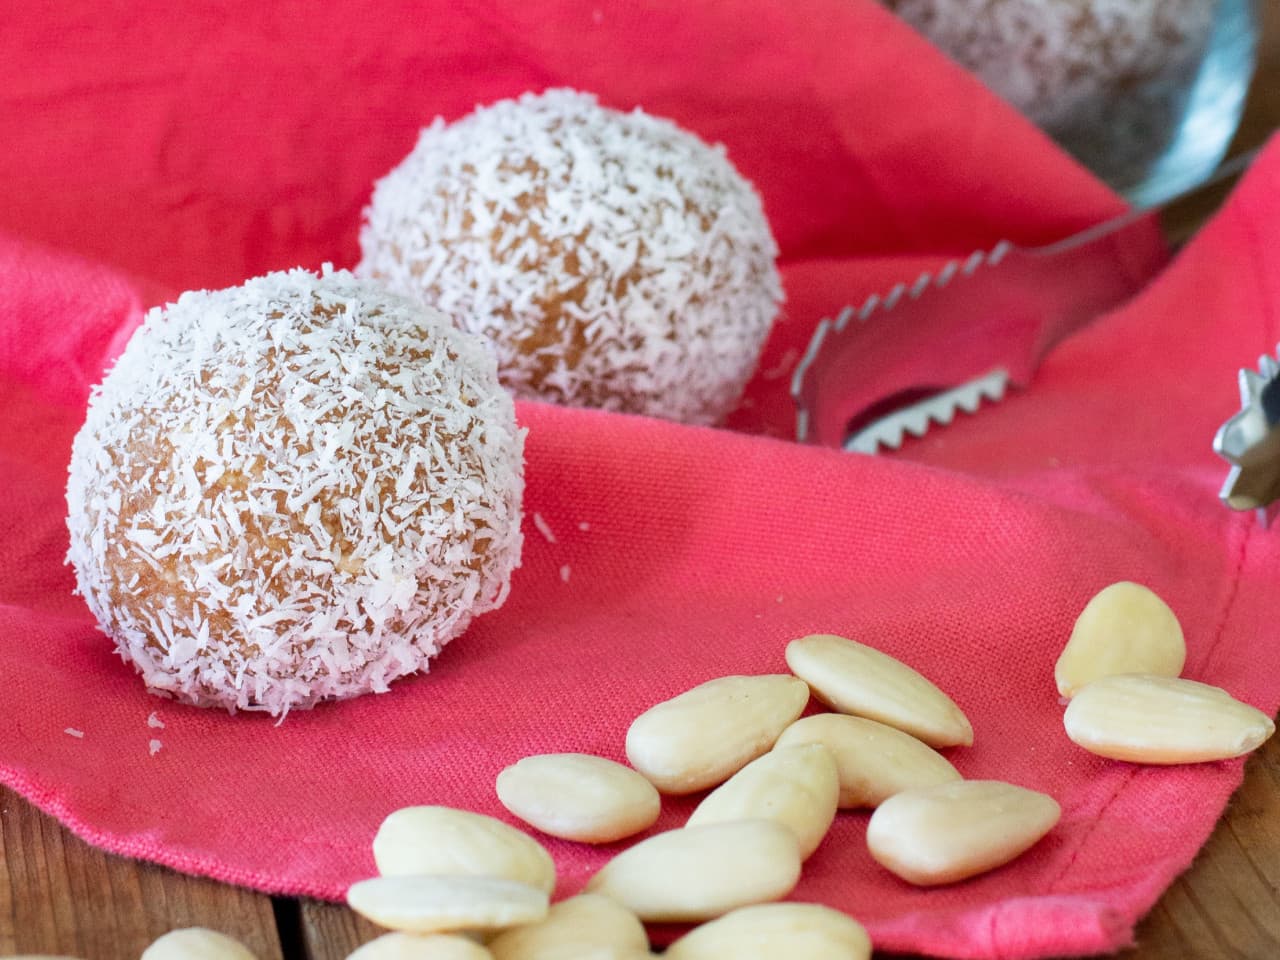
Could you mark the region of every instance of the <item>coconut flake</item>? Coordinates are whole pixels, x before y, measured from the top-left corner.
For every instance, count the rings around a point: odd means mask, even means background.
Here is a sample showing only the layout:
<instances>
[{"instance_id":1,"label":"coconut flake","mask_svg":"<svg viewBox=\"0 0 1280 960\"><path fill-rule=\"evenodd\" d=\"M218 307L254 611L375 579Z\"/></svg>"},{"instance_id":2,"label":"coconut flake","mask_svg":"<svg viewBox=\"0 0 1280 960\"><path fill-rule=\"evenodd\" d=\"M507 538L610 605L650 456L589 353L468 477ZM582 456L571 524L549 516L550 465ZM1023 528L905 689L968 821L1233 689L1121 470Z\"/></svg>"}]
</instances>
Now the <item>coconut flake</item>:
<instances>
[{"instance_id":1,"label":"coconut flake","mask_svg":"<svg viewBox=\"0 0 1280 960\"><path fill-rule=\"evenodd\" d=\"M154 729L163 729L165 726L164 722L158 717L157 713L153 712L147 718L147 726Z\"/></svg>"},{"instance_id":2,"label":"coconut flake","mask_svg":"<svg viewBox=\"0 0 1280 960\"><path fill-rule=\"evenodd\" d=\"M69 727L64 729L65 734L78 739L83 739L85 735L83 731Z\"/></svg>"},{"instance_id":3,"label":"coconut flake","mask_svg":"<svg viewBox=\"0 0 1280 960\"><path fill-rule=\"evenodd\" d=\"M148 745L149 755L153 757L161 750L163 745L161 740L157 739L150 739Z\"/></svg>"},{"instance_id":4,"label":"coconut flake","mask_svg":"<svg viewBox=\"0 0 1280 960\"><path fill-rule=\"evenodd\" d=\"M772 381L784 378L791 374L796 362L799 358L799 351L794 348L789 348L773 367L761 371L761 380Z\"/></svg>"},{"instance_id":5,"label":"coconut flake","mask_svg":"<svg viewBox=\"0 0 1280 960\"><path fill-rule=\"evenodd\" d=\"M533 518L534 524L538 531L549 544L557 544L557 539L553 531L550 526L540 513L534 511Z\"/></svg>"},{"instance_id":6,"label":"coconut flake","mask_svg":"<svg viewBox=\"0 0 1280 960\"><path fill-rule=\"evenodd\" d=\"M561 565L559 572L561 580L566 583L569 582L571 570L569 564Z\"/></svg>"}]
</instances>

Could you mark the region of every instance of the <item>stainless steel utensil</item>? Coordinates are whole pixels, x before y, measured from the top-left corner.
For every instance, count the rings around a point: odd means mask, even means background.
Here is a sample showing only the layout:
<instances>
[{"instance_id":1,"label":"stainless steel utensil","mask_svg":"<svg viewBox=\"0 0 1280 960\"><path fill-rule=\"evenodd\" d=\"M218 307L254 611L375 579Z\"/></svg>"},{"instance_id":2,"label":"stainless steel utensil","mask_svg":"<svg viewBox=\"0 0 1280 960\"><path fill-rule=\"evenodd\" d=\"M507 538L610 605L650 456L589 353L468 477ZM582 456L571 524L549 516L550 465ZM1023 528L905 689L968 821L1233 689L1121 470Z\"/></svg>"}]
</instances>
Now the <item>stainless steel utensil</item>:
<instances>
[{"instance_id":1,"label":"stainless steel utensil","mask_svg":"<svg viewBox=\"0 0 1280 960\"><path fill-rule=\"evenodd\" d=\"M1275 505L1280 497L1280 365L1274 357L1263 355L1257 369L1241 369L1239 376L1241 410L1222 425L1213 441L1214 450L1232 465L1220 494L1224 503L1235 510L1256 510L1259 520L1266 526L1275 512Z\"/></svg>"},{"instance_id":2,"label":"stainless steel utensil","mask_svg":"<svg viewBox=\"0 0 1280 960\"><path fill-rule=\"evenodd\" d=\"M792 377L791 393L796 405L796 439L870 453L882 446L896 448L907 434L920 436L933 424L948 423L959 413L1003 396L1008 385L1027 385L1042 357L1066 336L1137 294L1167 264L1168 252L1150 241L1157 228L1154 213L1241 173L1257 154L1255 150L1232 159L1199 185L1156 208L1137 209L1055 243L1030 249L1005 242L903 283L820 322Z\"/></svg>"}]
</instances>

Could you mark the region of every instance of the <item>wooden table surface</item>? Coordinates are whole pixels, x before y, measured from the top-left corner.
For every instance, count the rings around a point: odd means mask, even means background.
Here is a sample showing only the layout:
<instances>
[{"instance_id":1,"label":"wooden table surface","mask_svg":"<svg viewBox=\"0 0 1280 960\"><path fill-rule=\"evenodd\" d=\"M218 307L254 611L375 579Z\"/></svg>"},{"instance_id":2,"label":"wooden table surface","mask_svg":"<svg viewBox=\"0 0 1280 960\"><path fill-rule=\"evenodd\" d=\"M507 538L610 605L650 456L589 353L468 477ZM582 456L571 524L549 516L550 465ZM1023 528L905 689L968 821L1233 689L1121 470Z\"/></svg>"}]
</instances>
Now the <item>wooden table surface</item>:
<instances>
[{"instance_id":1,"label":"wooden table surface","mask_svg":"<svg viewBox=\"0 0 1280 960\"><path fill-rule=\"evenodd\" d=\"M57 954L94 960L135 960L152 940L172 929L198 925L220 930L243 941L261 960L340 960L381 931L341 906L305 900L275 898L103 853L79 840L11 792L0 787L0 957L12 954ZM1138 948L1124 955L1127 960L1280 959L1280 738L1275 738L1247 762L1245 782L1195 864L1172 885L1138 929ZM1280 121L1280 0L1262 0L1265 24L1261 62L1233 154L1257 146ZM1172 232L1185 234L1213 210L1204 202L1180 208Z\"/></svg>"}]
</instances>

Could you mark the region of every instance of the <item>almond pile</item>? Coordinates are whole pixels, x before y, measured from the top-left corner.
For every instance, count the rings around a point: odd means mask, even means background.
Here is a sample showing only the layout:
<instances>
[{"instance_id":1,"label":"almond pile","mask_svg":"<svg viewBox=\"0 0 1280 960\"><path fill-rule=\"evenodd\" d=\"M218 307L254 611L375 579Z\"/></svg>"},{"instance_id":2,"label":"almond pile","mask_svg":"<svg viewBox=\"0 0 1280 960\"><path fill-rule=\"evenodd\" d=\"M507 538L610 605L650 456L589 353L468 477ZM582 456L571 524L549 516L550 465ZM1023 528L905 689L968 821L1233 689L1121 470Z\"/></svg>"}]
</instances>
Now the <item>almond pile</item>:
<instances>
[{"instance_id":1,"label":"almond pile","mask_svg":"<svg viewBox=\"0 0 1280 960\"><path fill-rule=\"evenodd\" d=\"M861 924L823 905L783 901L800 880L803 862L821 845L840 809L872 808L865 836L869 853L884 868L918 887L954 883L1006 864L1037 844L1060 820L1060 805L1043 792L996 780L966 780L937 749L973 744L973 728L959 707L931 681L886 653L842 637L820 633L791 641L784 654L793 675L727 676L708 681L645 710L629 727L624 745L629 767L603 757L570 753L526 757L499 773L497 798L514 816L547 835L592 844L617 842L646 831L660 815L661 795L705 794L683 827L652 834L620 852L590 879L582 893L551 904L557 880L553 859L536 839L493 817L434 805L400 809L387 816L372 842L379 876L353 884L347 898L352 910L393 931L357 949L348 960L640 960L653 957L644 922L697 924L664 952L671 960L869 960L873 946ZM1187 661L1183 631L1171 609L1146 587L1123 581L1098 592L1081 613L1054 669L1069 739L1099 756L1132 762L1170 764L1227 759L1255 749L1275 732L1269 717L1219 688L1179 677ZM142 960L200 956L215 960L252 960L243 946L210 930L168 933L149 948ZM802 717L812 697L835 711Z\"/></svg>"},{"instance_id":2,"label":"almond pile","mask_svg":"<svg viewBox=\"0 0 1280 960\"><path fill-rule=\"evenodd\" d=\"M1259 710L1237 700L1221 688L1180 678L1187 657L1182 629L1173 611L1154 592L1138 584L1120 581L1099 592L1082 611L1054 670L1059 692L1070 700L1064 715L1065 732L1072 741L1092 753L1105 758L1148 764L1178 764L1231 759L1256 749L1275 732L1273 720Z\"/></svg>"},{"instance_id":3,"label":"almond pile","mask_svg":"<svg viewBox=\"0 0 1280 960\"><path fill-rule=\"evenodd\" d=\"M547 906L549 856L530 851L532 839L491 818L437 807L412 808L391 813L374 838L375 860L382 876L353 885L347 900L354 910L397 931L361 949L370 950L396 936L396 956L435 957L424 951L448 937L451 949L502 960L548 960L586 956L627 960L651 956L644 922L698 923L665 952L678 960L721 957L867 960L872 945L860 923L826 906L783 901L800 880L803 861L819 847L841 808L879 808L868 833L869 850L881 864L913 883L931 884L961 879L1008 861L1038 841L1058 819L1058 804L1043 794L1009 784L967 782L935 748L972 744L974 731L962 711L944 692L912 668L871 647L834 635L812 635L790 642L785 658L794 675L727 676L705 682L648 709L633 721L624 740L628 766L587 754L549 754L524 758L498 774L495 792L509 812L548 835L590 843L613 843L647 830L660 814L660 795L706 793L683 827L647 836L614 856L576 896ZM801 717L813 697L838 711Z\"/></svg>"}]
</instances>

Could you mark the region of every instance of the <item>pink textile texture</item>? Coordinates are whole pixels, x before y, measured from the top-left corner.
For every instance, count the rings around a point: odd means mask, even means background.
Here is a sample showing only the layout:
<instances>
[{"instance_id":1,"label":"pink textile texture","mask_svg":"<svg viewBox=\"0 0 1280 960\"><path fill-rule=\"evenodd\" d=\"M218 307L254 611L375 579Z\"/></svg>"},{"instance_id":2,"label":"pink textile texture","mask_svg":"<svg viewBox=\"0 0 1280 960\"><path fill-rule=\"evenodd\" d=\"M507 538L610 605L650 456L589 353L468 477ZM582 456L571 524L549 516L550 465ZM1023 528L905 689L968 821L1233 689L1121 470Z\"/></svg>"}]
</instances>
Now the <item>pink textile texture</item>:
<instances>
[{"instance_id":1,"label":"pink textile texture","mask_svg":"<svg viewBox=\"0 0 1280 960\"><path fill-rule=\"evenodd\" d=\"M1275 347L1280 306L1280 144L1275 144L1218 217L1138 301L1055 349L1029 390L881 459L788 443L787 373L818 319L938 258L1009 240L1051 240L1119 211L1119 202L1007 109L869 0L745 2L385 4L379 16L351 0L317 6L237 2L134 6L66 3L27 19L16 8L0 13L0 187L0 491L0 675L6 683L0 779L100 847L262 890L334 898L374 869L368 843L383 816L402 805L444 802L505 817L491 786L500 768L531 752L581 750L621 759L626 724L650 704L718 674L782 671L785 641L812 631L846 633L904 659L948 690L974 722L976 745L948 753L964 776L1002 778L1052 794L1064 806L1061 824L1028 855L1000 871L947 888L917 891L875 866L862 843L867 814L841 814L794 895L845 909L866 924L879 948L961 957L1038 957L1106 951L1131 941L1133 925L1198 851L1241 778L1241 761L1162 769L1100 761L1066 741L1051 668L1075 616L1094 591L1119 578L1144 582L1168 600L1186 628L1189 677L1219 685L1271 714L1279 704L1280 540L1216 501L1225 468L1209 448L1214 429L1236 406L1235 370ZM719 142L760 189L781 244L788 307L731 430L692 428L636 417L522 404L528 436L526 553L507 604L448 647L427 675L399 682L389 693L272 719L191 709L149 696L96 630L65 567L64 470L89 389L149 303L187 287L226 285L272 268L354 263L359 216L372 182L409 150L419 125L505 95L562 84L593 90L617 107L641 104ZM565 895L615 852L552 841ZM695 800L668 801L657 829L679 826Z\"/></svg>"}]
</instances>

